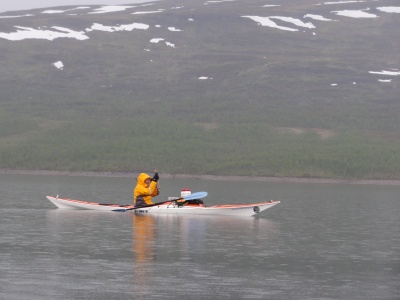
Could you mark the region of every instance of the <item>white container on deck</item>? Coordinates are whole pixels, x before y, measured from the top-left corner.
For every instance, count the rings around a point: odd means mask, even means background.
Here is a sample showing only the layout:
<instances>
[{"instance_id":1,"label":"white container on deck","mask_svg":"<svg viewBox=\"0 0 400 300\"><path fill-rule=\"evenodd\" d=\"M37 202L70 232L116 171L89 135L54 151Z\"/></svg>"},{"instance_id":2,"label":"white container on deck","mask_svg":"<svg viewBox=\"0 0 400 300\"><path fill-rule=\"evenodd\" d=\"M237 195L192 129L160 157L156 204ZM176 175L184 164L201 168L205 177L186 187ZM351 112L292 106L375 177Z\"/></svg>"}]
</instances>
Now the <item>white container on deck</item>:
<instances>
[{"instance_id":1,"label":"white container on deck","mask_svg":"<svg viewBox=\"0 0 400 300\"><path fill-rule=\"evenodd\" d=\"M191 194L191 190L186 188L185 189L181 189L181 198L182 198Z\"/></svg>"}]
</instances>

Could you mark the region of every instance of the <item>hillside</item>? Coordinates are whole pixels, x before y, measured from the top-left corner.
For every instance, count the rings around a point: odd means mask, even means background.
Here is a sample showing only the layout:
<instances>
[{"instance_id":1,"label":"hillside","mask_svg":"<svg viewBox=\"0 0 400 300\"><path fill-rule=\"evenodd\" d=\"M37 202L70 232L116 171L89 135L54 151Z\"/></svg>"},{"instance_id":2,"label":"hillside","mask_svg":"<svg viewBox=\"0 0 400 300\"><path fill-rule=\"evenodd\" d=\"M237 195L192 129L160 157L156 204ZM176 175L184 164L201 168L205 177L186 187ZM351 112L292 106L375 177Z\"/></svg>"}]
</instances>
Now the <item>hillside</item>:
<instances>
[{"instance_id":1,"label":"hillside","mask_svg":"<svg viewBox=\"0 0 400 300\"><path fill-rule=\"evenodd\" d=\"M267 176L400 179L400 58L398 54L400 47L400 5L390 0L321 2L317 0L237 1L162 0L155 2L118 6L71 6L0 14L0 168L84 171L121 171L158 169L166 173Z\"/></svg>"}]
</instances>

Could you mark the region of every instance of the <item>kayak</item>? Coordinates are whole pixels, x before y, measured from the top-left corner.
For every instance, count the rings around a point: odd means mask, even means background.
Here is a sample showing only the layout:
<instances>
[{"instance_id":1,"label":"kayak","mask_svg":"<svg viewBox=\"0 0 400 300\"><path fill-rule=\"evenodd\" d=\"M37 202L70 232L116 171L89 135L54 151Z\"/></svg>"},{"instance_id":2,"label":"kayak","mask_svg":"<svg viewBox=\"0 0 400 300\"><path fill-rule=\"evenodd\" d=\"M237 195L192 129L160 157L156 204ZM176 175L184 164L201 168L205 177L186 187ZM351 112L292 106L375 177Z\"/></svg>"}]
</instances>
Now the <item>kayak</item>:
<instances>
[{"instance_id":1,"label":"kayak","mask_svg":"<svg viewBox=\"0 0 400 300\"><path fill-rule=\"evenodd\" d=\"M143 207L135 207L132 205L106 204L70 199L51 196L47 196L47 199L59 208L64 209L82 209L103 211L126 212L131 211L138 214L181 214L212 215L246 216L254 216L280 203L280 201L275 201L273 200L264 202L248 204L227 204L221 205L205 206L202 200L198 199L188 199L184 197L182 202L178 199L170 200Z\"/></svg>"}]
</instances>

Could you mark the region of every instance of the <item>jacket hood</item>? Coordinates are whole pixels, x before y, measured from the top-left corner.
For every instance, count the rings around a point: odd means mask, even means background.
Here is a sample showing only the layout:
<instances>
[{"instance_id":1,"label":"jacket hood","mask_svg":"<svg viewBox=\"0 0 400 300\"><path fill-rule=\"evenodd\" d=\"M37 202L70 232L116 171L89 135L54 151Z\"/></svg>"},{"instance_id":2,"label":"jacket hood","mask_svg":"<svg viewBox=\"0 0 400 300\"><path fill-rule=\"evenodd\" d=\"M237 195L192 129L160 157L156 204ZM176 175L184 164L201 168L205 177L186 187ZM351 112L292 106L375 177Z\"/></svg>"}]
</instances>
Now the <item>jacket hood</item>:
<instances>
[{"instance_id":1,"label":"jacket hood","mask_svg":"<svg viewBox=\"0 0 400 300\"><path fill-rule=\"evenodd\" d=\"M145 182L145 180L149 178L150 180L151 178L148 174L144 173L140 173L142 174L139 174L138 179L138 184L142 185L143 186L148 187L148 186Z\"/></svg>"}]
</instances>

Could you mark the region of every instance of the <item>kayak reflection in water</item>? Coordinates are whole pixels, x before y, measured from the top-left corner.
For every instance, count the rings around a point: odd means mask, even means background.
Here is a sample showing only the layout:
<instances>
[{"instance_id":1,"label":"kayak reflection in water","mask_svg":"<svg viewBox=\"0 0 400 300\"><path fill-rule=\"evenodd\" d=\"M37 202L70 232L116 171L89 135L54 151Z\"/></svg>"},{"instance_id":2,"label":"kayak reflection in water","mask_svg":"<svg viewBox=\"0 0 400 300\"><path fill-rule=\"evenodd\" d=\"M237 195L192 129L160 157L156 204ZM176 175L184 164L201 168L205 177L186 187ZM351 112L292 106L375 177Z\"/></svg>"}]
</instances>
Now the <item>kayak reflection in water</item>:
<instances>
[{"instance_id":1,"label":"kayak reflection in water","mask_svg":"<svg viewBox=\"0 0 400 300\"><path fill-rule=\"evenodd\" d=\"M144 173L139 174L137 181L137 184L134 190L133 195L133 200L134 206L139 207L145 206L153 204L152 197L159 195L159 191L158 184L159 176L156 171L152 179L148 174Z\"/></svg>"}]
</instances>

